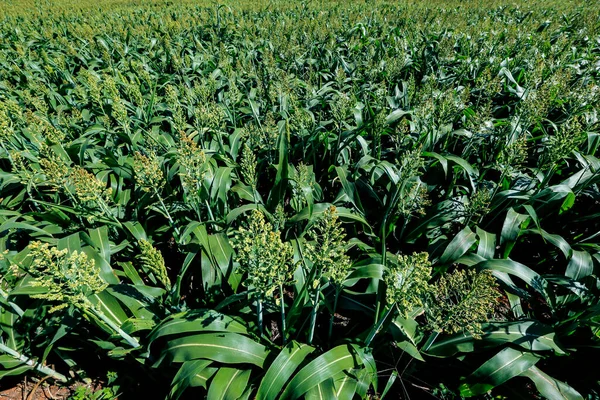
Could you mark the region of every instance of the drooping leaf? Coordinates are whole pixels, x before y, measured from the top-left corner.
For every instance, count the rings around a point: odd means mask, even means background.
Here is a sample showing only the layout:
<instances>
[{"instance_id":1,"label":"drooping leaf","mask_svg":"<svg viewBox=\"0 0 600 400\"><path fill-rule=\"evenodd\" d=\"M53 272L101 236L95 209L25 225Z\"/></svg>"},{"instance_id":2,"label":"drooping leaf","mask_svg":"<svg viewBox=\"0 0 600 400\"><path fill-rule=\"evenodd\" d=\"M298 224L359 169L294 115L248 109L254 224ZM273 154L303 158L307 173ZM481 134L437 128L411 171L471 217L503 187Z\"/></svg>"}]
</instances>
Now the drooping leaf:
<instances>
[{"instance_id":1,"label":"drooping leaf","mask_svg":"<svg viewBox=\"0 0 600 400\"><path fill-rule=\"evenodd\" d=\"M183 362L198 359L206 359L228 364L248 363L261 367L264 363L268 352L265 347L245 336L235 333L207 333L203 334L191 335L176 339L169 340L165 346L163 351L164 355L168 356L172 362Z\"/></svg>"},{"instance_id":2,"label":"drooping leaf","mask_svg":"<svg viewBox=\"0 0 600 400\"><path fill-rule=\"evenodd\" d=\"M250 376L251 370L247 369L243 369L226 367L221 367L212 379L209 386L207 394L207 400L236 400L242 395L247 386Z\"/></svg>"},{"instance_id":3,"label":"drooping leaf","mask_svg":"<svg viewBox=\"0 0 600 400\"><path fill-rule=\"evenodd\" d=\"M573 388L567 384L548 375L535 366L532 367L520 374L532 380L540 394L548 399L555 400L583 400L583 396Z\"/></svg>"},{"instance_id":4,"label":"drooping leaf","mask_svg":"<svg viewBox=\"0 0 600 400\"><path fill-rule=\"evenodd\" d=\"M356 367L362 362L351 346L345 345L340 345L330 350L312 361L298 372L286 387L281 397L283 399L290 399L294 400L305 394L309 390L324 381L335 376L340 372L349 370Z\"/></svg>"},{"instance_id":5,"label":"drooping leaf","mask_svg":"<svg viewBox=\"0 0 600 400\"><path fill-rule=\"evenodd\" d=\"M532 353L519 350L508 347L499 352L483 364L468 377L466 382L460 386L460 394L466 397L470 397L483 394L514 377L519 375L537 363L540 359L540 357Z\"/></svg>"},{"instance_id":6,"label":"drooping leaf","mask_svg":"<svg viewBox=\"0 0 600 400\"><path fill-rule=\"evenodd\" d=\"M306 356L314 351L313 347L293 341L284 347L268 369L260 384L256 397L257 400L274 400L295 371L301 364L305 360Z\"/></svg>"}]
</instances>

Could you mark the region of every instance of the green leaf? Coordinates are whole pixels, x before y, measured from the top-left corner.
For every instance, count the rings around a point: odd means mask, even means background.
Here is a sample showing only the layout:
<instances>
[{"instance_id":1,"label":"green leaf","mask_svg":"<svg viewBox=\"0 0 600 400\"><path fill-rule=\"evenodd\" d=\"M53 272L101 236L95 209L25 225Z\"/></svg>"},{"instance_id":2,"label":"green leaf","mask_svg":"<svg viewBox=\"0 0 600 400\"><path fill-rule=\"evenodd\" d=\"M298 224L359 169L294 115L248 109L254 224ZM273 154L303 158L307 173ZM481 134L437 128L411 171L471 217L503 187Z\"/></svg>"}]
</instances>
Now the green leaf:
<instances>
[{"instance_id":1,"label":"green leaf","mask_svg":"<svg viewBox=\"0 0 600 400\"><path fill-rule=\"evenodd\" d=\"M572 251L571 247L566 240L557 234L551 234L546 231L542 229L537 230L527 230L523 232L528 234L532 233L533 234L539 234L544 240L549 242L560 249L566 259L570 259Z\"/></svg>"},{"instance_id":2,"label":"green leaf","mask_svg":"<svg viewBox=\"0 0 600 400\"><path fill-rule=\"evenodd\" d=\"M232 267L233 249L224 233L223 233L209 235L207 236L208 242L208 246L205 250L212 260L214 266L216 266L220 269L222 276L229 277L232 271Z\"/></svg>"},{"instance_id":3,"label":"green leaf","mask_svg":"<svg viewBox=\"0 0 600 400\"><path fill-rule=\"evenodd\" d=\"M268 352L265 347L245 336L234 333L208 333L188 336L168 341L164 350L164 354L169 356L172 362L183 362L196 359L207 359L227 364L248 363L262 367Z\"/></svg>"},{"instance_id":4,"label":"green leaf","mask_svg":"<svg viewBox=\"0 0 600 400\"><path fill-rule=\"evenodd\" d=\"M504 257L506 258L510 252L514 243L520 234L523 228L523 226L528 217L529 216L515 212L513 208L509 208L507 215L504 221L501 233L500 244L505 244L506 246L504 253Z\"/></svg>"},{"instance_id":5,"label":"green leaf","mask_svg":"<svg viewBox=\"0 0 600 400\"><path fill-rule=\"evenodd\" d=\"M472 188L474 192L476 187L475 180L479 177L479 173L477 169L472 166L468 162L461 158L457 156L451 155L445 155L445 158L450 161L452 161L462 168L466 173Z\"/></svg>"},{"instance_id":6,"label":"green leaf","mask_svg":"<svg viewBox=\"0 0 600 400\"><path fill-rule=\"evenodd\" d=\"M128 318L127 314L124 311L117 300L111 294L106 291L104 291L97 294L90 296L90 301L96 305L99 306L99 310L110 319L119 326L122 326L123 324Z\"/></svg>"},{"instance_id":7,"label":"green leaf","mask_svg":"<svg viewBox=\"0 0 600 400\"><path fill-rule=\"evenodd\" d=\"M308 220L312 222L317 221L328 208L333 205L329 203L319 203L314 205L312 215L309 211L308 207L306 207L300 212L290 219L289 222L296 223L304 220ZM363 224L369 231L373 231L370 226L363 216L353 213L350 209L343 207L336 207L336 210L341 220L346 221L350 221L359 222Z\"/></svg>"},{"instance_id":8,"label":"green leaf","mask_svg":"<svg viewBox=\"0 0 600 400\"><path fill-rule=\"evenodd\" d=\"M395 369L391 374L389 378L385 388L380 397L381 400L383 400L389 391L392 387L398 377L398 373Z\"/></svg>"},{"instance_id":9,"label":"green leaf","mask_svg":"<svg viewBox=\"0 0 600 400\"><path fill-rule=\"evenodd\" d=\"M251 371L236 368L222 367L219 370L213 378L210 383L206 399L209 400L236 400L241 396L247 386Z\"/></svg>"},{"instance_id":10,"label":"green leaf","mask_svg":"<svg viewBox=\"0 0 600 400\"><path fill-rule=\"evenodd\" d=\"M191 360L183 363L174 378L171 384L171 388L168 399L177 400L191 384L194 377L201 372L213 362L209 360Z\"/></svg>"},{"instance_id":11,"label":"green leaf","mask_svg":"<svg viewBox=\"0 0 600 400\"><path fill-rule=\"evenodd\" d=\"M236 208L232 210L227 214L226 219L227 224L231 224L234 221L241 215L247 212L254 210L259 210L265 214L269 214L263 205L259 204L247 204Z\"/></svg>"},{"instance_id":12,"label":"green leaf","mask_svg":"<svg viewBox=\"0 0 600 400\"><path fill-rule=\"evenodd\" d=\"M575 280L579 280L593 274L594 267L592 258L590 254L586 251L573 250L571 258L567 266L567 269L565 275Z\"/></svg>"},{"instance_id":13,"label":"green leaf","mask_svg":"<svg viewBox=\"0 0 600 400\"><path fill-rule=\"evenodd\" d=\"M364 369L355 369L357 370L343 371L341 372L333 378L334 383L335 387L335 394L339 400L352 400L354 397L357 390L358 383L359 377L355 375L358 375L366 374L368 372Z\"/></svg>"},{"instance_id":14,"label":"green leaf","mask_svg":"<svg viewBox=\"0 0 600 400\"><path fill-rule=\"evenodd\" d=\"M273 186L269 194L268 200L269 209L274 210L284 197L288 185L289 173L288 150L288 139L283 129L280 129L278 141L278 146L279 152L278 163L276 167L277 172Z\"/></svg>"},{"instance_id":15,"label":"green leaf","mask_svg":"<svg viewBox=\"0 0 600 400\"><path fill-rule=\"evenodd\" d=\"M353 268L352 271L343 283L343 285L348 287L352 286L357 283L361 279L375 279L379 280L383 279L383 275L385 268L382 264L378 263L372 263L374 264L362 265Z\"/></svg>"},{"instance_id":16,"label":"green leaf","mask_svg":"<svg viewBox=\"0 0 600 400\"><path fill-rule=\"evenodd\" d=\"M487 260L474 265L480 269L490 269L496 276L496 272L503 273L516 276L522 280L544 296L546 296L546 292L545 288L548 283L539 274L528 267L515 261L502 259L496 259L494 260Z\"/></svg>"},{"instance_id":17,"label":"green leaf","mask_svg":"<svg viewBox=\"0 0 600 400\"><path fill-rule=\"evenodd\" d=\"M565 354L564 350L555 342L555 334L552 327L535 321L531 321L517 322L497 323L484 324L482 327L483 333L480 340L473 338L471 334L467 332L453 335L439 339L428 349L427 354L440 357L448 357L453 356L459 353L468 353L476 350L483 349L509 344L517 345L527 350L536 351L553 351L558 354Z\"/></svg>"},{"instance_id":18,"label":"green leaf","mask_svg":"<svg viewBox=\"0 0 600 400\"><path fill-rule=\"evenodd\" d=\"M149 344L161 337L172 335L178 335L186 333L207 332L222 332L247 334L247 330L244 325L230 317L213 310L203 310L199 309L180 313L171 316L161 322L149 335L147 340Z\"/></svg>"},{"instance_id":19,"label":"green leaf","mask_svg":"<svg viewBox=\"0 0 600 400\"><path fill-rule=\"evenodd\" d=\"M467 378L467 383L460 385L460 394L466 397L470 397L483 394L495 387L524 372L537 363L541 359L537 355L511 348L505 348L483 364Z\"/></svg>"},{"instance_id":20,"label":"green leaf","mask_svg":"<svg viewBox=\"0 0 600 400\"><path fill-rule=\"evenodd\" d=\"M0 370L0 379L7 376L17 376L29 371L33 368L27 365L23 365L12 369L6 369Z\"/></svg>"},{"instance_id":21,"label":"green leaf","mask_svg":"<svg viewBox=\"0 0 600 400\"><path fill-rule=\"evenodd\" d=\"M356 192L354 183L348 181L347 170L347 166L345 167L335 167L335 169L341 184L342 184L342 189L350 201L350 203L360 210L363 207L360 207L360 200L357 198L355 200L355 193L357 197L358 195Z\"/></svg>"},{"instance_id":22,"label":"green leaf","mask_svg":"<svg viewBox=\"0 0 600 400\"><path fill-rule=\"evenodd\" d=\"M224 209L227 204L227 194L231 186L232 181L231 174L234 168L228 167L219 167L216 172L213 179L210 190L210 196L213 203L218 205L220 209Z\"/></svg>"},{"instance_id":23,"label":"green leaf","mask_svg":"<svg viewBox=\"0 0 600 400\"><path fill-rule=\"evenodd\" d=\"M313 347L293 341L282 349L277 357L270 366L260 384L256 397L257 400L274 400L280 392L285 384L304 360L306 356L314 351Z\"/></svg>"},{"instance_id":24,"label":"green leaf","mask_svg":"<svg viewBox=\"0 0 600 400\"><path fill-rule=\"evenodd\" d=\"M328 351L311 362L298 372L288 385L281 397L283 399L290 399L294 400L305 394L309 390L324 381L335 376L340 372L354 368L361 364L361 360L349 345L340 345Z\"/></svg>"},{"instance_id":25,"label":"green leaf","mask_svg":"<svg viewBox=\"0 0 600 400\"><path fill-rule=\"evenodd\" d=\"M405 116L410 115L413 113L410 111L405 111L399 108L393 111L386 117L385 122L389 125L400 119L404 117Z\"/></svg>"},{"instance_id":26,"label":"green leaf","mask_svg":"<svg viewBox=\"0 0 600 400\"><path fill-rule=\"evenodd\" d=\"M532 380L541 395L551 400L583 400L582 395L570 386L565 383L554 378L548 375L535 366L532 367L520 374Z\"/></svg>"},{"instance_id":27,"label":"green leaf","mask_svg":"<svg viewBox=\"0 0 600 400\"><path fill-rule=\"evenodd\" d=\"M482 257L486 259L493 259L494 257L496 245L496 235L485 231L477 226L476 231L479 241L477 250L477 254Z\"/></svg>"},{"instance_id":28,"label":"green leaf","mask_svg":"<svg viewBox=\"0 0 600 400\"><path fill-rule=\"evenodd\" d=\"M126 306L136 318L152 321L155 315L154 312L149 309L149 306L153 303L152 299L147 297L133 286L131 285L115 285L108 288L107 291L109 293Z\"/></svg>"},{"instance_id":29,"label":"green leaf","mask_svg":"<svg viewBox=\"0 0 600 400\"><path fill-rule=\"evenodd\" d=\"M337 400L337 397L332 379L330 378L309 389L306 393L305 398L307 400Z\"/></svg>"},{"instance_id":30,"label":"green leaf","mask_svg":"<svg viewBox=\"0 0 600 400\"><path fill-rule=\"evenodd\" d=\"M142 226L139 222L126 222L122 225L124 225L134 237L137 241L143 240L147 240L147 236L145 231Z\"/></svg>"},{"instance_id":31,"label":"green leaf","mask_svg":"<svg viewBox=\"0 0 600 400\"><path fill-rule=\"evenodd\" d=\"M100 255L106 262L110 264L111 252L110 246L110 242L108 236L108 228L105 226L95 229L89 230L89 235L95 248L98 250Z\"/></svg>"},{"instance_id":32,"label":"green leaf","mask_svg":"<svg viewBox=\"0 0 600 400\"><path fill-rule=\"evenodd\" d=\"M562 203L559 211L559 215L564 213L570 209L572 208L575 203L576 196L573 192L569 192Z\"/></svg>"},{"instance_id":33,"label":"green leaf","mask_svg":"<svg viewBox=\"0 0 600 400\"><path fill-rule=\"evenodd\" d=\"M457 234L451 242L447 246L439 260L439 264L449 264L453 262L459 258L466 253L469 249L476 241L476 234L467 226Z\"/></svg>"}]
</instances>

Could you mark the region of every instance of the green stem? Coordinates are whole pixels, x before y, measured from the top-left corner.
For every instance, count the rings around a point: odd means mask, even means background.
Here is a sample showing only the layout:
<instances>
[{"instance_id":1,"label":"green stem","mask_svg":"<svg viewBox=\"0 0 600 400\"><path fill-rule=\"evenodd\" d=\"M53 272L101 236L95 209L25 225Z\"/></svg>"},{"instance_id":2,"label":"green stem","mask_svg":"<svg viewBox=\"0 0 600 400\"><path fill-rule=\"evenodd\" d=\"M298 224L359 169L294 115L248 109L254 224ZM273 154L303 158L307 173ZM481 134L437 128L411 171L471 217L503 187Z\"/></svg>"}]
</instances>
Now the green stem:
<instances>
[{"instance_id":1,"label":"green stem","mask_svg":"<svg viewBox=\"0 0 600 400\"><path fill-rule=\"evenodd\" d=\"M330 344L332 335L334 319L335 318L335 314L340 293L339 287L336 284L335 292L333 309L332 309L328 333L328 344L329 342Z\"/></svg>"},{"instance_id":2,"label":"green stem","mask_svg":"<svg viewBox=\"0 0 600 400\"><path fill-rule=\"evenodd\" d=\"M374 328L371 331L365 342L365 346L369 346L372 341L377 334L378 334L386 320L390 317L395 310L395 304L391 306L390 306L386 312L383 318L381 318Z\"/></svg>"},{"instance_id":3,"label":"green stem","mask_svg":"<svg viewBox=\"0 0 600 400\"><path fill-rule=\"evenodd\" d=\"M177 235L177 241L179 241L180 237L180 233L179 229L175 224L175 223L168 210L162 198L156 189L154 189L155 194L159 201L166 215L171 226L174 230L176 235Z\"/></svg>"},{"instance_id":4,"label":"green stem","mask_svg":"<svg viewBox=\"0 0 600 400\"><path fill-rule=\"evenodd\" d=\"M121 223L117 217L115 216L113 212L103 199L98 196L97 195L98 203L102 209L110 218L114 222L121 228L123 227Z\"/></svg>"},{"instance_id":5,"label":"green stem","mask_svg":"<svg viewBox=\"0 0 600 400\"><path fill-rule=\"evenodd\" d=\"M285 308L284 297L283 286L279 284L280 294L280 309L282 326L281 327L281 333L283 345L285 346L287 342L286 337L286 327Z\"/></svg>"},{"instance_id":6,"label":"green stem","mask_svg":"<svg viewBox=\"0 0 600 400\"><path fill-rule=\"evenodd\" d=\"M9 294L3 290L1 288L0 291L0 296L2 296L7 303L19 317L23 317L24 312L18 305L10 301L9 300Z\"/></svg>"},{"instance_id":7,"label":"green stem","mask_svg":"<svg viewBox=\"0 0 600 400\"><path fill-rule=\"evenodd\" d=\"M318 288L315 294L313 306L311 314L311 318L309 330L308 343L309 345L312 344L315 329L317 313L318 309L319 296L320 292L320 288Z\"/></svg>"},{"instance_id":8,"label":"green stem","mask_svg":"<svg viewBox=\"0 0 600 400\"><path fill-rule=\"evenodd\" d=\"M428 351L440 334L440 332L436 331L434 331L429 337L427 341L424 345L421 351Z\"/></svg>"},{"instance_id":9,"label":"green stem","mask_svg":"<svg viewBox=\"0 0 600 400\"><path fill-rule=\"evenodd\" d=\"M48 367L42 365L22 354L7 346L0 342L0 351L5 353L31 367L43 374L51 377L56 380L63 382L67 382L67 378L63 375Z\"/></svg>"},{"instance_id":10,"label":"green stem","mask_svg":"<svg viewBox=\"0 0 600 400\"><path fill-rule=\"evenodd\" d=\"M259 298L257 298L257 318L258 322L259 334L262 339L263 336L263 313L262 300Z\"/></svg>"},{"instance_id":11,"label":"green stem","mask_svg":"<svg viewBox=\"0 0 600 400\"><path fill-rule=\"evenodd\" d=\"M92 309L93 311L86 310L85 312L94 316L98 318L102 321L122 337L131 347L136 348L140 347L140 343L134 338L129 335L125 332L119 327L102 312L101 311Z\"/></svg>"}]
</instances>

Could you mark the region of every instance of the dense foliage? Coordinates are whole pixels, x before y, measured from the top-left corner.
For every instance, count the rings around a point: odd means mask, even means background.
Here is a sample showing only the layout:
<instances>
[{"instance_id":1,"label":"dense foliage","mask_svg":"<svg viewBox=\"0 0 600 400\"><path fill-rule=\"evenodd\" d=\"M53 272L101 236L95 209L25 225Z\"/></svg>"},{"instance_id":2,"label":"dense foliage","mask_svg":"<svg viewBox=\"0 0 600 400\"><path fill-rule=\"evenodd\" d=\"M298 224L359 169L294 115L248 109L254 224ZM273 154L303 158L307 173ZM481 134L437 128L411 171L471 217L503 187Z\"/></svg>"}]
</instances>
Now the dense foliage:
<instances>
[{"instance_id":1,"label":"dense foliage","mask_svg":"<svg viewBox=\"0 0 600 400\"><path fill-rule=\"evenodd\" d=\"M146 389L156 398L202 393L210 399L340 398L496 396L560 399L599 398L598 375L589 366L600 356L600 224L599 203L600 7L565 1L517 4L432 2L411 4L395 2L247 2L235 6L178 2L14 2L0 1L0 281L0 377L38 375L64 382L108 375L123 388Z\"/></svg>"}]
</instances>

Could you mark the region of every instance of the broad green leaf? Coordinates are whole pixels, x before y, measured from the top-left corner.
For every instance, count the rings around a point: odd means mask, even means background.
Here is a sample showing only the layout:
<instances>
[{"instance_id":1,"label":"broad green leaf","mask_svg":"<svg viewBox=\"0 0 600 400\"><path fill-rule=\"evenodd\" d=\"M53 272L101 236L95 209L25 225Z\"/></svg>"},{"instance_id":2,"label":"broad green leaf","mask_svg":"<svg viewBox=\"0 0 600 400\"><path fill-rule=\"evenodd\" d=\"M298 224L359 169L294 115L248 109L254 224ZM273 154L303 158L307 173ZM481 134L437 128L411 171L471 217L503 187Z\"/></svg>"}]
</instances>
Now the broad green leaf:
<instances>
[{"instance_id":1,"label":"broad green leaf","mask_svg":"<svg viewBox=\"0 0 600 400\"><path fill-rule=\"evenodd\" d=\"M249 363L261 367L264 363L267 353L266 348L249 338L235 333L207 333L187 336L181 338L168 341L163 352L169 357L172 362L183 362L196 359L207 359L227 364Z\"/></svg>"},{"instance_id":2,"label":"broad green leaf","mask_svg":"<svg viewBox=\"0 0 600 400\"><path fill-rule=\"evenodd\" d=\"M554 378L548 375L535 366L532 367L520 374L532 380L541 395L550 400L583 400L583 396L573 388L565 383Z\"/></svg>"},{"instance_id":3,"label":"broad green leaf","mask_svg":"<svg viewBox=\"0 0 600 400\"><path fill-rule=\"evenodd\" d=\"M335 169L341 184L342 184L342 189L350 201L356 208L360 210L361 208L359 199L355 199L355 187L354 183L348 181L347 171L347 167L335 167Z\"/></svg>"},{"instance_id":4,"label":"broad green leaf","mask_svg":"<svg viewBox=\"0 0 600 400\"><path fill-rule=\"evenodd\" d=\"M539 234L544 240L549 242L560 249L566 259L570 259L572 251L571 247L566 240L557 234L551 234L546 231L542 229L537 230L527 230L523 233L532 234Z\"/></svg>"},{"instance_id":5,"label":"broad green leaf","mask_svg":"<svg viewBox=\"0 0 600 400\"><path fill-rule=\"evenodd\" d=\"M329 378L310 389L306 392L305 399L308 400L337 400L335 389L332 378Z\"/></svg>"},{"instance_id":6,"label":"broad green leaf","mask_svg":"<svg viewBox=\"0 0 600 400\"><path fill-rule=\"evenodd\" d=\"M221 367L212 379L209 386L207 396L207 400L237 400L242 394L247 386L251 371L247 369L239 369L237 368Z\"/></svg>"},{"instance_id":7,"label":"broad green leaf","mask_svg":"<svg viewBox=\"0 0 600 400\"><path fill-rule=\"evenodd\" d=\"M263 205L259 204L247 204L236 208L230 211L227 215L226 220L229 225L234 221L241 215L245 213L249 212L253 210L259 210L264 213L268 214L267 210Z\"/></svg>"},{"instance_id":8,"label":"broad green leaf","mask_svg":"<svg viewBox=\"0 0 600 400\"><path fill-rule=\"evenodd\" d=\"M592 257L587 251L573 250L572 256L567 266L565 275L575 280L579 280L593 274L594 267Z\"/></svg>"},{"instance_id":9,"label":"broad green leaf","mask_svg":"<svg viewBox=\"0 0 600 400\"><path fill-rule=\"evenodd\" d=\"M194 377L201 372L213 362L209 360L191 360L183 363L174 378L171 384L171 389L168 398L174 400L178 399L181 395L191 384Z\"/></svg>"},{"instance_id":10,"label":"broad green leaf","mask_svg":"<svg viewBox=\"0 0 600 400\"><path fill-rule=\"evenodd\" d=\"M471 187L474 191L476 189L475 180L479 177L479 173L477 169L463 159L457 156L447 154L445 157L447 160L452 161L462 168L465 171L471 185Z\"/></svg>"},{"instance_id":11,"label":"broad green leaf","mask_svg":"<svg viewBox=\"0 0 600 400\"><path fill-rule=\"evenodd\" d=\"M127 314L124 311L117 300L111 294L106 291L104 291L97 294L90 296L90 301L98 306L100 311L115 323L120 327L128 318Z\"/></svg>"},{"instance_id":12,"label":"broad green leaf","mask_svg":"<svg viewBox=\"0 0 600 400\"><path fill-rule=\"evenodd\" d=\"M575 203L576 196L573 192L569 192L560 207L559 214L562 214L572 208Z\"/></svg>"},{"instance_id":13,"label":"broad green leaf","mask_svg":"<svg viewBox=\"0 0 600 400\"><path fill-rule=\"evenodd\" d=\"M506 258L512 249L512 245L516 240L520 234L523 227L524 223L529 216L515 212L513 208L510 208L504 221L501 233L500 244L504 244L507 246L504 253L504 257Z\"/></svg>"},{"instance_id":14,"label":"broad green leaf","mask_svg":"<svg viewBox=\"0 0 600 400\"><path fill-rule=\"evenodd\" d=\"M351 273L348 276L344 282L343 285L348 287L352 286L362 279L375 279L379 280L383 279L383 275L385 267L382 264L374 263L373 264L363 265L353 268Z\"/></svg>"},{"instance_id":15,"label":"broad green leaf","mask_svg":"<svg viewBox=\"0 0 600 400\"><path fill-rule=\"evenodd\" d=\"M89 230L89 235L95 248L98 250L101 256L106 262L110 264L111 253L110 242L108 236L108 228L105 226L95 229Z\"/></svg>"},{"instance_id":16,"label":"broad green leaf","mask_svg":"<svg viewBox=\"0 0 600 400\"><path fill-rule=\"evenodd\" d=\"M470 397L483 394L514 377L519 375L537 363L541 359L537 355L508 347L502 350L482 365L467 378L467 382L460 386L460 394L466 397Z\"/></svg>"},{"instance_id":17,"label":"broad green leaf","mask_svg":"<svg viewBox=\"0 0 600 400\"><path fill-rule=\"evenodd\" d=\"M122 225L124 225L134 237L137 241L142 240L147 240L147 236L145 231L141 224L138 222L126 222Z\"/></svg>"},{"instance_id":18,"label":"broad green leaf","mask_svg":"<svg viewBox=\"0 0 600 400\"><path fill-rule=\"evenodd\" d=\"M107 291L127 307L136 318L152 321L155 316L154 312L149 309L149 306L153 303L152 299L147 297L136 289L135 286L129 285L116 285L108 287Z\"/></svg>"},{"instance_id":19,"label":"broad green leaf","mask_svg":"<svg viewBox=\"0 0 600 400\"><path fill-rule=\"evenodd\" d=\"M219 368L209 366L203 369L199 372L194 375L191 379L190 384L191 387L200 387L207 388L207 382L215 375Z\"/></svg>"},{"instance_id":20,"label":"broad green leaf","mask_svg":"<svg viewBox=\"0 0 600 400\"><path fill-rule=\"evenodd\" d=\"M540 323L535 321L530 321L520 322L516 321L514 322L485 324L482 327L483 332L480 339L473 338L471 334L467 332L456 334L439 339L428 349L427 354L442 357L448 357L453 356L459 353L467 353L482 349L509 344L517 345L527 350L536 351L553 351L559 354L565 354L564 350L555 342L555 334L552 327Z\"/></svg>"},{"instance_id":21,"label":"broad green leaf","mask_svg":"<svg viewBox=\"0 0 600 400\"><path fill-rule=\"evenodd\" d=\"M296 374L287 386L281 397L283 399L290 399L294 400L305 394L309 390L324 381L335 376L340 372L357 367L362 361L349 345L340 345L328 351L311 362Z\"/></svg>"},{"instance_id":22,"label":"broad green leaf","mask_svg":"<svg viewBox=\"0 0 600 400\"><path fill-rule=\"evenodd\" d=\"M352 400L354 397L357 389L358 381L358 377L354 374L366 373L365 369L355 369L357 370L343 371L341 372L333 378L335 389L335 393L336 397L340 400Z\"/></svg>"},{"instance_id":23,"label":"broad green leaf","mask_svg":"<svg viewBox=\"0 0 600 400\"><path fill-rule=\"evenodd\" d=\"M395 369L391 374L389 378L385 388L380 397L381 400L383 400L392 387L398 377L398 373Z\"/></svg>"},{"instance_id":24,"label":"broad green leaf","mask_svg":"<svg viewBox=\"0 0 600 400\"><path fill-rule=\"evenodd\" d=\"M301 212L297 214L289 220L292 224L298 222L309 219L312 223L319 218L328 208L333 205L329 203L319 203L315 204L311 215L309 211L308 207L304 208ZM344 207L336 207L336 210L341 220L346 221L353 221L362 223L370 232L371 230L370 226L363 216L361 216Z\"/></svg>"},{"instance_id":25,"label":"broad green leaf","mask_svg":"<svg viewBox=\"0 0 600 400\"><path fill-rule=\"evenodd\" d=\"M233 249L226 236L223 232L219 234L208 235L208 248L204 250L209 254L214 263L220 270L223 276L228 277L232 272L232 265Z\"/></svg>"},{"instance_id":26,"label":"broad green leaf","mask_svg":"<svg viewBox=\"0 0 600 400\"><path fill-rule=\"evenodd\" d=\"M230 317L213 310L195 310L179 313L171 316L161 322L152 332L148 337L148 343L151 343L160 337L172 335L177 335L185 333L208 332L222 332L246 334L247 330L244 325Z\"/></svg>"},{"instance_id":27,"label":"broad green leaf","mask_svg":"<svg viewBox=\"0 0 600 400\"><path fill-rule=\"evenodd\" d=\"M261 381L256 397L257 400L274 400L295 371L301 364L305 360L306 356L314 351L313 347L293 341L284 347L269 368Z\"/></svg>"},{"instance_id":28,"label":"broad green leaf","mask_svg":"<svg viewBox=\"0 0 600 400\"><path fill-rule=\"evenodd\" d=\"M288 144L289 138L288 138L284 129L279 129L278 148L278 163L276 166L276 174L274 182L267 201L271 210L275 209L276 205L280 203L284 197L288 184L289 175Z\"/></svg>"},{"instance_id":29,"label":"broad green leaf","mask_svg":"<svg viewBox=\"0 0 600 400\"><path fill-rule=\"evenodd\" d=\"M439 264L448 264L453 262L459 258L466 253L469 249L476 241L476 234L467 226L457 234L447 246L439 260Z\"/></svg>"},{"instance_id":30,"label":"broad green leaf","mask_svg":"<svg viewBox=\"0 0 600 400\"><path fill-rule=\"evenodd\" d=\"M411 115L413 113L410 111L405 111L399 108L390 113L386 118L385 121L388 125L393 123L407 115Z\"/></svg>"},{"instance_id":31,"label":"broad green leaf","mask_svg":"<svg viewBox=\"0 0 600 400\"><path fill-rule=\"evenodd\" d=\"M486 259L493 259L495 254L496 246L496 235L488 232L476 226L476 231L479 241L477 250L477 254L482 257Z\"/></svg>"},{"instance_id":32,"label":"broad green leaf","mask_svg":"<svg viewBox=\"0 0 600 400\"><path fill-rule=\"evenodd\" d=\"M523 264L511 260L499 259L487 260L477 264L476 267L480 269L488 269L495 273L498 272L516 276L522 280L544 296L546 295L545 288L547 284L545 280L539 274Z\"/></svg>"},{"instance_id":33,"label":"broad green leaf","mask_svg":"<svg viewBox=\"0 0 600 400\"><path fill-rule=\"evenodd\" d=\"M27 365L22 365L24 366L19 366L12 369L8 369L0 370L0 379L4 377L11 376L17 376L29 371L33 368Z\"/></svg>"}]
</instances>

